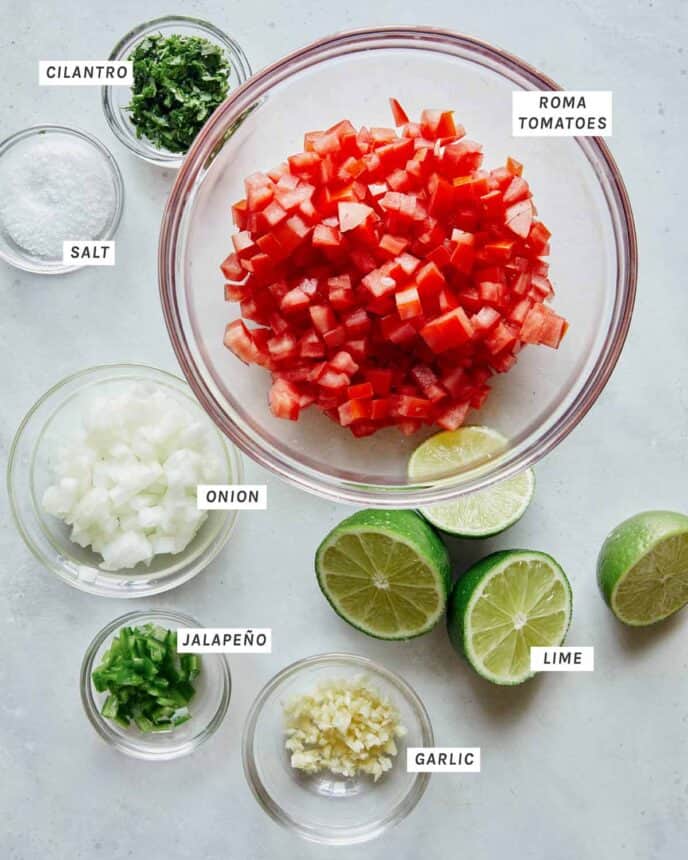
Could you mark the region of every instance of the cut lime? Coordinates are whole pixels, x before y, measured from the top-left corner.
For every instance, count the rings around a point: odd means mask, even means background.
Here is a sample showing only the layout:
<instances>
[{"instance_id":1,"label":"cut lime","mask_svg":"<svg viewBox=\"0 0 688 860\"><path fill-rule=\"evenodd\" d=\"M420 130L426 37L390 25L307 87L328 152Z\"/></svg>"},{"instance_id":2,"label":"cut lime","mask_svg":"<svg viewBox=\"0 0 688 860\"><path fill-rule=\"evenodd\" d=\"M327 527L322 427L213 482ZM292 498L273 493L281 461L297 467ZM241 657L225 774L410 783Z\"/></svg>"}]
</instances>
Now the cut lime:
<instances>
[{"instance_id":1,"label":"cut lime","mask_svg":"<svg viewBox=\"0 0 688 860\"><path fill-rule=\"evenodd\" d=\"M315 559L316 572L321 589L335 611L347 622L366 634L383 639L407 639L421 635L434 627L444 611L450 584L450 562L447 550L429 525L413 511L363 510L344 520L329 533L318 548Z\"/></svg>"},{"instance_id":2,"label":"cut lime","mask_svg":"<svg viewBox=\"0 0 688 860\"><path fill-rule=\"evenodd\" d=\"M448 626L450 638L455 648L466 657L476 672L493 683L504 685L519 684L532 676L530 665L530 647L535 646L557 646L562 644L570 623L572 608L571 589L566 576L556 561L545 553L526 550L508 550L489 555L471 568L456 583L450 596L448 610Z\"/></svg>"},{"instance_id":3,"label":"cut lime","mask_svg":"<svg viewBox=\"0 0 688 860\"><path fill-rule=\"evenodd\" d=\"M597 571L598 581L604 598L618 619L631 626L643 626L655 623L673 614L688 603L688 517L683 514L665 511L651 511L639 514L623 522L612 531L603 545L598 558Z\"/></svg>"},{"instance_id":4,"label":"cut lime","mask_svg":"<svg viewBox=\"0 0 688 860\"><path fill-rule=\"evenodd\" d=\"M534 494L535 480L532 469L528 469L518 475L476 492L465 495L455 500L421 508L421 512L426 519L442 531L461 537L487 537L500 533L517 522L525 512ZM444 477L449 474L486 461L506 448L507 440L495 430L482 426L466 426L454 431L445 431L432 436L420 445L409 459L408 472L410 479L420 481Z\"/></svg>"}]
</instances>

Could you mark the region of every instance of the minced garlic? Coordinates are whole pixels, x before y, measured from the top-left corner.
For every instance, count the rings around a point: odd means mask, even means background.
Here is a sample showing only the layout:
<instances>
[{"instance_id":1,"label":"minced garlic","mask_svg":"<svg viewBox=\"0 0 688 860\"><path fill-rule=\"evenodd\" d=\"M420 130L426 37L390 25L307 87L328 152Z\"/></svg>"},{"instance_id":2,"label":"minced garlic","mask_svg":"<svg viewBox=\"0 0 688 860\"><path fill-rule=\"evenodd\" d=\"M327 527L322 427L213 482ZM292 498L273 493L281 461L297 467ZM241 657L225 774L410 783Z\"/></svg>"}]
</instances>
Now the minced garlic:
<instances>
[{"instance_id":1,"label":"minced garlic","mask_svg":"<svg viewBox=\"0 0 688 860\"><path fill-rule=\"evenodd\" d=\"M322 683L310 694L297 697L285 704L284 709L287 738L284 745L291 753L291 766L307 773L317 773L323 770L349 777L362 773L370 774L376 782L381 775L392 767L392 759L397 753L396 739L407 734L397 710L391 702L368 684L364 676L348 679L335 679Z\"/></svg>"}]
</instances>

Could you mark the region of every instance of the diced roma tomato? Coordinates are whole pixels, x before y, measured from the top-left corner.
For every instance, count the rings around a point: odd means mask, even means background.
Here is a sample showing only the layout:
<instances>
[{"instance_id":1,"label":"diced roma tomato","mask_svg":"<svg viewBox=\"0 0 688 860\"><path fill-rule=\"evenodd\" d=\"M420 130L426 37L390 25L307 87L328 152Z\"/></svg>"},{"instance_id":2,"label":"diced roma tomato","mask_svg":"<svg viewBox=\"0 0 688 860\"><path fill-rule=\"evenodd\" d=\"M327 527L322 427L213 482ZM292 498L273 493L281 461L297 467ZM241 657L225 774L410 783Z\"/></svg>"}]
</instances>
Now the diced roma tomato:
<instances>
[{"instance_id":1,"label":"diced roma tomato","mask_svg":"<svg viewBox=\"0 0 688 860\"><path fill-rule=\"evenodd\" d=\"M542 254L547 246L551 235L550 231L547 228L542 222L536 222L533 225L528 236L528 243L538 255Z\"/></svg>"},{"instance_id":2,"label":"diced roma tomato","mask_svg":"<svg viewBox=\"0 0 688 860\"><path fill-rule=\"evenodd\" d=\"M444 150L443 162L453 173L456 176L465 176L479 169L483 159L482 152L482 146L478 143L468 140L463 140L447 145Z\"/></svg>"},{"instance_id":3,"label":"diced roma tomato","mask_svg":"<svg viewBox=\"0 0 688 860\"><path fill-rule=\"evenodd\" d=\"M397 127L405 125L409 122L409 118L397 99L390 97L389 101L395 125Z\"/></svg>"},{"instance_id":4,"label":"diced roma tomato","mask_svg":"<svg viewBox=\"0 0 688 860\"><path fill-rule=\"evenodd\" d=\"M244 284L240 284L232 282L229 282L224 284L224 295L225 301L242 301L248 296L249 288Z\"/></svg>"},{"instance_id":5,"label":"diced roma tomato","mask_svg":"<svg viewBox=\"0 0 688 860\"><path fill-rule=\"evenodd\" d=\"M328 283L328 300L335 311L340 312L345 311L357 305L357 300L353 290L345 286Z\"/></svg>"},{"instance_id":6,"label":"diced roma tomato","mask_svg":"<svg viewBox=\"0 0 688 860\"><path fill-rule=\"evenodd\" d=\"M360 383L349 386L347 393L350 399L372 399L375 393L372 384L369 382Z\"/></svg>"},{"instance_id":7,"label":"diced roma tomato","mask_svg":"<svg viewBox=\"0 0 688 860\"><path fill-rule=\"evenodd\" d=\"M248 231L246 230L236 233L232 236L232 241L234 245L236 256L239 260L244 260L256 253L257 249L254 239Z\"/></svg>"},{"instance_id":8,"label":"diced roma tomato","mask_svg":"<svg viewBox=\"0 0 688 860\"><path fill-rule=\"evenodd\" d=\"M346 232L354 229L365 222L368 217L375 211L370 207L364 204L356 202L338 202L338 216L341 233Z\"/></svg>"},{"instance_id":9,"label":"diced roma tomato","mask_svg":"<svg viewBox=\"0 0 688 860\"><path fill-rule=\"evenodd\" d=\"M232 215L234 224L240 232L247 228L247 217L248 213L247 202L244 198L243 200L237 201L232 207Z\"/></svg>"},{"instance_id":10,"label":"diced roma tomato","mask_svg":"<svg viewBox=\"0 0 688 860\"><path fill-rule=\"evenodd\" d=\"M538 303L532 306L528 312L521 327L520 334L521 341L525 343L542 344L557 348L566 332L568 325L564 319L556 314L546 305Z\"/></svg>"},{"instance_id":11,"label":"diced roma tomato","mask_svg":"<svg viewBox=\"0 0 688 860\"><path fill-rule=\"evenodd\" d=\"M381 323L381 328L383 336L389 342L399 346L410 343L416 340L416 331L409 322L401 320L394 316L389 315L382 318Z\"/></svg>"},{"instance_id":12,"label":"diced roma tomato","mask_svg":"<svg viewBox=\"0 0 688 860\"><path fill-rule=\"evenodd\" d=\"M517 332L512 329L507 322L500 320L497 325L488 332L485 337L484 342L491 353L495 355L507 349L513 348L517 340Z\"/></svg>"},{"instance_id":13,"label":"diced roma tomato","mask_svg":"<svg viewBox=\"0 0 688 860\"><path fill-rule=\"evenodd\" d=\"M371 368L362 372L364 376L373 388L374 394L383 397L389 394L391 389L392 384L393 374L391 370L376 368Z\"/></svg>"},{"instance_id":14,"label":"diced roma tomato","mask_svg":"<svg viewBox=\"0 0 688 860\"><path fill-rule=\"evenodd\" d=\"M322 334L323 340L328 351L332 352L333 351L344 345L347 339L347 334L346 330L343 326L338 325Z\"/></svg>"},{"instance_id":15,"label":"diced roma tomato","mask_svg":"<svg viewBox=\"0 0 688 860\"><path fill-rule=\"evenodd\" d=\"M259 354L249 331L242 320L235 320L226 327L224 338L224 343L238 358L246 363L256 363Z\"/></svg>"},{"instance_id":16,"label":"diced roma tomato","mask_svg":"<svg viewBox=\"0 0 688 860\"><path fill-rule=\"evenodd\" d=\"M385 296L394 293L396 286L395 280L380 269L374 269L365 276L360 283L365 287L373 298L381 298Z\"/></svg>"},{"instance_id":17,"label":"diced roma tomato","mask_svg":"<svg viewBox=\"0 0 688 860\"><path fill-rule=\"evenodd\" d=\"M432 369L426 365L418 365L411 370L410 375L426 398L434 402L442 399L447 396L447 390L440 384L436 375Z\"/></svg>"},{"instance_id":18,"label":"diced roma tomato","mask_svg":"<svg viewBox=\"0 0 688 860\"><path fill-rule=\"evenodd\" d=\"M568 322L563 318L553 313L547 315L540 333L540 343L555 349L558 348L569 326Z\"/></svg>"},{"instance_id":19,"label":"diced roma tomato","mask_svg":"<svg viewBox=\"0 0 688 860\"><path fill-rule=\"evenodd\" d=\"M420 316L423 310L417 287L412 285L402 290L397 291L395 297L398 312L400 319L405 320Z\"/></svg>"},{"instance_id":20,"label":"diced roma tomato","mask_svg":"<svg viewBox=\"0 0 688 860\"><path fill-rule=\"evenodd\" d=\"M437 245L427 253L426 258L428 262L434 263L437 267L441 269L449 265L450 261L450 243L445 240L442 245Z\"/></svg>"},{"instance_id":21,"label":"diced roma tomato","mask_svg":"<svg viewBox=\"0 0 688 860\"><path fill-rule=\"evenodd\" d=\"M429 262L420 268L415 275L415 281L422 296L427 297L436 296L446 285L446 280L442 273L434 262Z\"/></svg>"},{"instance_id":22,"label":"diced roma tomato","mask_svg":"<svg viewBox=\"0 0 688 860\"><path fill-rule=\"evenodd\" d=\"M327 370L318 378L318 385L322 388L334 390L338 390L347 388L350 382L350 378L344 373L339 372L335 370Z\"/></svg>"},{"instance_id":23,"label":"diced roma tomato","mask_svg":"<svg viewBox=\"0 0 688 860\"><path fill-rule=\"evenodd\" d=\"M473 328L463 309L459 307L437 318L423 327L419 333L435 354L460 346L473 336Z\"/></svg>"},{"instance_id":24,"label":"diced roma tomato","mask_svg":"<svg viewBox=\"0 0 688 860\"><path fill-rule=\"evenodd\" d=\"M316 332L311 330L304 334L299 343L299 353L301 357L308 358L321 358L325 356L326 352L324 344Z\"/></svg>"},{"instance_id":25,"label":"diced roma tomato","mask_svg":"<svg viewBox=\"0 0 688 860\"><path fill-rule=\"evenodd\" d=\"M363 419L370 418L371 414L371 408L369 400L359 399L350 399L338 407L339 419L342 426L347 426L355 421Z\"/></svg>"},{"instance_id":26,"label":"diced roma tomato","mask_svg":"<svg viewBox=\"0 0 688 860\"><path fill-rule=\"evenodd\" d=\"M489 331L501 318L499 312L492 307L485 306L471 317L471 323L476 331L483 332Z\"/></svg>"},{"instance_id":27,"label":"diced roma tomato","mask_svg":"<svg viewBox=\"0 0 688 860\"><path fill-rule=\"evenodd\" d=\"M522 324L532 304L532 300L525 298L516 302L508 313L508 319L517 324Z\"/></svg>"},{"instance_id":28,"label":"diced roma tomato","mask_svg":"<svg viewBox=\"0 0 688 860\"><path fill-rule=\"evenodd\" d=\"M315 226L312 236L312 243L314 247L333 248L339 248L342 243L342 239L340 231L335 227L320 224Z\"/></svg>"},{"instance_id":29,"label":"diced roma tomato","mask_svg":"<svg viewBox=\"0 0 688 860\"><path fill-rule=\"evenodd\" d=\"M506 205L511 204L519 201L525 199L530 196L530 192L528 184L521 176L515 176L510 182L503 194L503 200Z\"/></svg>"},{"instance_id":30,"label":"diced roma tomato","mask_svg":"<svg viewBox=\"0 0 688 860\"><path fill-rule=\"evenodd\" d=\"M450 256L450 264L461 273L466 274L470 273L474 263L475 257L475 237L472 233L454 229L451 236L451 240L454 246Z\"/></svg>"},{"instance_id":31,"label":"diced roma tomato","mask_svg":"<svg viewBox=\"0 0 688 860\"><path fill-rule=\"evenodd\" d=\"M270 339L267 344L268 352L275 361L282 361L296 356L297 352L297 342L295 337L286 331L285 333Z\"/></svg>"},{"instance_id":32,"label":"diced roma tomato","mask_svg":"<svg viewBox=\"0 0 688 860\"><path fill-rule=\"evenodd\" d=\"M389 399L385 398L371 400L370 409L370 418L374 421L385 421L389 416L391 409L391 405Z\"/></svg>"},{"instance_id":33,"label":"diced roma tomato","mask_svg":"<svg viewBox=\"0 0 688 860\"><path fill-rule=\"evenodd\" d=\"M457 430L464 422L467 414L471 407L470 402L458 402L448 406L438 413L435 420L439 427L445 430Z\"/></svg>"},{"instance_id":34,"label":"diced roma tomato","mask_svg":"<svg viewBox=\"0 0 688 860\"><path fill-rule=\"evenodd\" d=\"M484 262L493 263L504 263L508 262L513 251L514 241L502 241L496 242L490 242L485 244L482 251Z\"/></svg>"},{"instance_id":35,"label":"diced roma tomato","mask_svg":"<svg viewBox=\"0 0 688 860\"><path fill-rule=\"evenodd\" d=\"M503 216L505 204L502 193L498 190L493 190L483 195L479 198L484 212L487 217L495 219Z\"/></svg>"},{"instance_id":36,"label":"diced roma tomato","mask_svg":"<svg viewBox=\"0 0 688 860\"><path fill-rule=\"evenodd\" d=\"M313 325L318 333L322 335L336 327L338 323L336 315L330 307L326 305L311 306L309 310Z\"/></svg>"},{"instance_id":37,"label":"diced roma tomato","mask_svg":"<svg viewBox=\"0 0 688 860\"><path fill-rule=\"evenodd\" d=\"M438 177L435 188L430 198L429 203L428 210L430 214L436 217L446 217L452 212L455 199L454 186L442 177Z\"/></svg>"},{"instance_id":38,"label":"diced roma tomato","mask_svg":"<svg viewBox=\"0 0 688 860\"><path fill-rule=\"evenodd\" d=\"M569 325L546 303L555 295L548 267L551 232L538 219L522 164L510 157L503 166L483 170L482 145L467 138L450 110L426 110L412 123L396 98L389 101L396 129L380 126L356 129L348 119L304 135L304 149L269 171L253 173L245 179L245 197L232 206L234 248L220 265L225 300L239 303L242 318L227 325L223 342L241 361L262 366L272 374L269 405L276 416L295 421L302 410L313 405L359 438L394 424L403 434L413 434L426 423L452 431L463 424L470 409L479 409L488 397L490 376L510 370L524 344L558 347ZM252 320L260 326L249 329L243 320Z\"/></svg>"},{"instance_id":39,"label":"diced roma tomato","mask_svg":"<svg viewBox=\"0 0 688 860\"><path fill-rule=\"evenodd\" d=\"M344 326L347 331L349 336L356 337L366 333L371 328L371 320L364 308L359 307L355 309L343 314L341 318Z\"/></svg>"},{"instance_id":40,"label":"diced roma tomato","mask_svg":"<svg viewBox=\"0 0 688 860\"><path fill-rule=\"evenodd\" d=\"M300 287L296 287L285 294L282 298L280 304L280 309L286 314L295 314L306 310L310 304L310 298Z\"/></svg>"},{"instance_id":41,"label":"diced roma tomato","mask_svg":"<svg viewBox=\"0 0 688 860\"><path fill-rule=\"evenodd\" d=\"M390 234L384 234L380 240L379 245L380 250L384 252L391 257L394 258L398 256L404 252L408 246L409 240L405 238L393 236Z\"/></svg>"},{"instance_id":42,"label":"diced roma tomato","mask_svg":"<svg viewBox=\"0 0 688 860\"><path fill-rule=\"evenodd\" d=\"M269 402L271 410L276 417L294 421L298 419L301 407L300 402L300 393L296 385L283 379L277 379L273 384L270 390L269 398Z\"/></svg>"},{"instance_id":43,"label":"diced roma tomato","mask_svg":"<svg viewBox=\"0 0 688 860\"><path fill-rule=\"evenodd\" d=\"M505 216L505 224L513 233L522 238L527 238L531 228L533 217L533 209L530 200L524 200L510 206L506 211Z\"/></svg>"},{"instance_id":44,"label":"diced roma tomato","mask_svg":"<svg viewBox=\"0 0 688 860\"><path fill-rule=\"evenodd\" d=\"M352 377L359 369L359 365L355 362L347 351L343 350L337 353L329 362L330 367L343 372Z\"/></svg>"},{"instance_id":45,"label":"diced roma tomato","mask_svg":"<svg viewBox=\"0 0 688 860\"><path fill-rule=\"evenodd\" d=\"M441 377L441 382L443 386L449 393L452 397L457 398L470 387L470 381L466 369L459 365L445 371Z\"/></svg>"},{"instance_id":46,"label":"diced roma tomato","mask_svg":"<svg viewBox=\"0 0 688 860\"><path fill-rule=\"evenodd\" d=\"M420 264L420 260L409 253L403 253L394 259L404 274L409 277L415 272Z\"/></svg>"},{"instance_id":47,"label":"diced roma tomato","mask_svg":"<svg viewBox=\"0 0 688 860\"><path fill-rule=\"evenodd\" d=\"M223 274L230 281L241 281L245 278L246 274L245 270L243 269L236 253L231 253L223 262L220 267Z\"/></svg>"}]
</instances>

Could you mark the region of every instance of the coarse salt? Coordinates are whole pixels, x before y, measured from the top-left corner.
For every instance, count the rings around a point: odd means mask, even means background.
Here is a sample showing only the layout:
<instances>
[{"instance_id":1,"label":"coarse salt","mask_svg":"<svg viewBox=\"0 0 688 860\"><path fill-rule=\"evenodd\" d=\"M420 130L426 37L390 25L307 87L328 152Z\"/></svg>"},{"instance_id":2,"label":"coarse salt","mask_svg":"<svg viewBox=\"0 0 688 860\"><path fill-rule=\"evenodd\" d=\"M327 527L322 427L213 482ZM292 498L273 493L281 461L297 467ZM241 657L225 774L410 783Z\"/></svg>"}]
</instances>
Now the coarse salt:
<instances>
[{"instance_id":1,"label":"coarse salt","mask_svg":"<svg viewBox=\"0 0 688 860\"><path fill-rule=\"evenodd\" d=\"M64 240L87 241L101 238L115 206L115 188L102 154L90 143L77 137L47 131L15 144L0 160L0 225L9 238L28 254L50 260L61 260Z\"/></svg>"}]
</instances>

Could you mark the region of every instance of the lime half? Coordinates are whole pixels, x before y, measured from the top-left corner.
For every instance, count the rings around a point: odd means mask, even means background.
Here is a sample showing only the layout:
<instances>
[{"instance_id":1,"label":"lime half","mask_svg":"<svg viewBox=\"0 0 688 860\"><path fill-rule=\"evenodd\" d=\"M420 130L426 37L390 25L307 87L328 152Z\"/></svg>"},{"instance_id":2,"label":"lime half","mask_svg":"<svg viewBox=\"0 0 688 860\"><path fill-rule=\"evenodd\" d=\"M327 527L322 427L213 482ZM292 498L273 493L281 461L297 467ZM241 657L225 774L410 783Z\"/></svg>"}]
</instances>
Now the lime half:
<instances>
[{"instance_id":1,"label":"lime half","mask_svg":"<svg viewBox=\"0 0 688 860\"><path fill-rule=\"evenodd\" d=\"M518 521L526 510L534 494L535 481L533 469L528 469L518 475L482 490L465 495L455 500L421 508L421 512L426 519L442 531L461 537L487 537L500 533ZM499 432L483 426L467 426L454 431L445 431L432 436L420 445L409 459L408 472L410 479L421 481L445 476L451 471L457 471L488 460L504 449L508 441Z\"/></svg>"},{"instance_id":2,"label":"lime half","mask_svg":"<svg viewBox=\"0 0 688 860\"><path fill-rule=\"evenodd\" d=\"M412 511L363 510L344 520L327 535L316 552L315 566L320 588L336 612L347 622L366 634L383 639L407 639L421 635L435 626L445 609L450 583L450 559L444 544L425 521Z\"/></svg>"},{"instance_id":3,"label":"lime half","mask_svg":"<svg viewBox=\"0 0 688 860\"><path fill-rule=\"evenodd\" d=\"M563 570L551 556L541 552L525 550L509 550L491 554L476 564L456 583L449 599L448 624L450 638L455 648L466 657L471 665L482 677L496 684L509 685L519 684L532 676L530 665L530 647L535 646L557 646L562 644L570 623L572 608L571 588Z\"/></svg>"},{"instance_id":4,"label":"lime half","mask_svg":"<svg viewBox=\"0 0 688 860\"><path fill-rule=\"evenodd\" d=\"M688 603L688 517L683 514L665 511L651 511L639 514L623 522L612 531L603 545L598 558L597 571L598 581L604 598L618 619L631 626L644 626L658 622L671 615Z\"/></svg>"}]
</instances>

